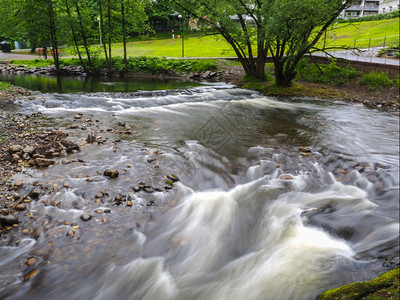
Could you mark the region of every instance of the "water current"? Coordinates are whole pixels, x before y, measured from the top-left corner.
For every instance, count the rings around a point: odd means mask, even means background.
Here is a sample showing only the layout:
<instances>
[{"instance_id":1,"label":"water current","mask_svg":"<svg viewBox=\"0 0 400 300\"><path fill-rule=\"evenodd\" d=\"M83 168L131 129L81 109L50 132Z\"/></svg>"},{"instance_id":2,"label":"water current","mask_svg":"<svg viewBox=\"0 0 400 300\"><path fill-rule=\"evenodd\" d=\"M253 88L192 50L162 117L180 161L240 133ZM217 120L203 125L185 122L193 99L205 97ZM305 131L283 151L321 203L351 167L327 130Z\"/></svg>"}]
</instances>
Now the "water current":
<instances>
[{"instance_id":1,"label":"water current","mask_svg":"<svg viewBox=\"0 0 400 300\"><path fill-rule=\"evenodd\" d=\"M399 115L321 99L265 97L256 92L221 83L183 89L129 92L58 93L36 93L32 100L21 101L23 113L40 112L45 116L40 125L67 131L73 139L81 144L81 151L69 157L73 162L35 171L27 169L15 179L59 188L30 203L30 214L23 226L13 229L16 233L0 240L0 298L15 299L313 299L324 290L351 282L370 279L387 270L387 260L399 255ZM170 173L181 179L170 189L163 189ZM119 177L114 179L103 177L106 168L119 169ZM89 133L101 137L102 143L85 144L84 140ZM25 281L23 276L34 269L40 273L31 280ZM38 262L28 268L23 262L32 257ZM94 215L86 222L79 218L84 213ZM79 113L83 114L80 119L73 118ZM30 234L21 234L27 228Z\"/></svg>"}]
</instances>

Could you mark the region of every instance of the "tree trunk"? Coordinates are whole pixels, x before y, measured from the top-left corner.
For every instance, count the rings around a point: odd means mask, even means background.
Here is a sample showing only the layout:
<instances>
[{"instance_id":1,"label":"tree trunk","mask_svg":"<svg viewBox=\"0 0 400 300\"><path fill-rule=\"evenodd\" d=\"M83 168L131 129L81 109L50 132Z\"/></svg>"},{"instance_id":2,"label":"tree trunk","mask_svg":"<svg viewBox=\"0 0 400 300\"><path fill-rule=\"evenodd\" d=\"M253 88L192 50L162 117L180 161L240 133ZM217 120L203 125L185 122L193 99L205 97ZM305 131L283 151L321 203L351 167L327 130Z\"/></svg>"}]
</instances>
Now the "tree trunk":
<instances>
[{"instance_id":1,"label":"tree trunk","mask_svg":"<svg viewBox=\"0 0 400 300\"><path fill-rule=\"evenodd\" d=\"M112 31L111 22L111 2L112 1L108 0L108 21L108 45L109 49L108 51L109 55L108 66L108 72L111 73L112 73L112 58L111 47L112 49L111 42Z\"/></svg>"},{"instance_id":2,"label":"tree trunk","mask_svg":"<svg viewBox=\"0 0 400 300\"><path fill-rule=\"evenodd\" d=\"M84 68L85 72L87 72L88 71L86 65L83 61L79 47L76 33L75 29L72 23L72 19L70 11L70 6L69 8L68 0L65 0L65 4L67 13L70 20L70 26L73 37L74 42L77 53L82 67Z\"/></svg>"},{"instance_id":3,"label":"tree trunk","mask_svg":"<svg viewBox=\"0 0 400 300\"><path fill-rule=\"evenodd\" d=\"M87 40L84 29L82 19L82 15L81 17L79 6L77 2L77 0L74 0L75 7L77 12L80 29L84 45L88 60L89 65L90 67L94 66L92 64L91 57L88 45Z\"/></svg>"},{"instance_id":4,"label":"tree trunk","mask_svg":"<svg viewBox=\"0 0 400 300\"><path fill-rule=\"evenodd\" d=\"M50 28L51 40L52 45L53 53L52 53L56 70L57 75L61 74L60 73L60 67L58 49L58 44L57 39L56 28L54 12L52 0L48 0L48 8Z\"/></svg>"},{"instance_id":5,"label":"tree trunk","mask_svg":"<svg viewBox=\"0 0 400 300\"><path fill-rule=\"evenodd\" d=\"M280 62L275 61L274 63L275 67L275 77L276 85L280 87L288 87L292 85L292 82L296 75L296 73L295 69L290 69L284 70L284 65L283 63L279 61Z\"/></svg>"},{"instance_id":6,"label":"tree trunk","mask_svg":"<svg viewBox=\"0 0 400 300\"><path fill-rule=\"evenodd\" d=\"M124 55L123 61L124 65L124 71L126 71L127 67L127 56L126 39L126 31L125 16L125 12L124 1L126 0L121 0L121 7L122 25L123 45Z\"/></svg>"},{"instance_id":7,"label":"tree trunk","mask_svg":"<svg viewBox=\"0 0 400 300\"><path fill-rule=\"evenodd\" d=\"M109 65L109 60L106 46L105 41L104 29L103 22L103 14L101 2L99 2L99 6L100 22L101 35L102 39L102 43L104 51L106 61L107 65L107 68Z\"/></svg>"}]
</instances>

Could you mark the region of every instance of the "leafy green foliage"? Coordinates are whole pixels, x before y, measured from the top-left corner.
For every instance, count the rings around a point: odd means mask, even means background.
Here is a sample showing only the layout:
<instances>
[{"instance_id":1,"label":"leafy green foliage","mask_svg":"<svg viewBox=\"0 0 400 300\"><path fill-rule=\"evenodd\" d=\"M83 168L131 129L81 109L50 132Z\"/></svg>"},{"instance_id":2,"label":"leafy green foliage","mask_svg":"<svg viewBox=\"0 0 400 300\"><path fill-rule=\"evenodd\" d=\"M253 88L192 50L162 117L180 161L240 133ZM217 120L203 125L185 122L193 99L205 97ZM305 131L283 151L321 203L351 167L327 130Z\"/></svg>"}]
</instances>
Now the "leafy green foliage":
<instances>
[{"instance_id":1,"label":"leafy green foliage","mask_svg":"<svg viewBox=\"0 0 400 300\"><path fill-rule=\"evenodd\" d=\"M380 89L393 85L394 81L389 78L389 74L387 72L379 71L381 72L372 71L372 72L365 74L362 75L360 80L360 84L368 85L369 90L375 90Z\"/></svg>"},{"instance_id":2,"label":"leafy green foliage","mask_svg":"<svg viewBox=\"0 0 400 300\"><path fill-rule=\"evenodd\" d=\"M6 82L0 81L0 91L7 91L11 86L12 85Z\"/></svg>"},{"instance_id":3,"label":"leafy green foliage","mask_svg":"<svg viewBox=\"0 0 400 300\"><path fill-rule=\"evenodd\" d=\"M315 65L317 64L310 64L307 59L302 59L297 66L297 70L300 77L310 82L325 83L333 83L337 85L343 84L349 80L356 77L358 73L356 69L347 66L344 68L337 66L335 60L333 60L328 64L324 65L324 64Z\"/></svg>"}]
</instances>

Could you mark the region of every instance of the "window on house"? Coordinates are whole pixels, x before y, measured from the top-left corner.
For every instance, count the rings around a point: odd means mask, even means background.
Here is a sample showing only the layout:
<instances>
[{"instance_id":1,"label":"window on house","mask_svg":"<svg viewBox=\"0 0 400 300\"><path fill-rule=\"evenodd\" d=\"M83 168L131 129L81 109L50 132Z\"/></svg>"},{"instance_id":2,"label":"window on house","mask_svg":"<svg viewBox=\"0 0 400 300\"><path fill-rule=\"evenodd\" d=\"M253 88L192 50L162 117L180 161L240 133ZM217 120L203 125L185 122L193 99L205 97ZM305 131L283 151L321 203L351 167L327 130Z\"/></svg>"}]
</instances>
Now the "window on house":
<instances>
[{"instance_id":1,"label":"window on house","mask_svg":"<svg viewBox=\"0 0 400 300\"><path fill-rule=\"evenodd\" d=\"M392 11L392 6L390 6L389 9L389 11Z\"/></svg>"}]
</instances>

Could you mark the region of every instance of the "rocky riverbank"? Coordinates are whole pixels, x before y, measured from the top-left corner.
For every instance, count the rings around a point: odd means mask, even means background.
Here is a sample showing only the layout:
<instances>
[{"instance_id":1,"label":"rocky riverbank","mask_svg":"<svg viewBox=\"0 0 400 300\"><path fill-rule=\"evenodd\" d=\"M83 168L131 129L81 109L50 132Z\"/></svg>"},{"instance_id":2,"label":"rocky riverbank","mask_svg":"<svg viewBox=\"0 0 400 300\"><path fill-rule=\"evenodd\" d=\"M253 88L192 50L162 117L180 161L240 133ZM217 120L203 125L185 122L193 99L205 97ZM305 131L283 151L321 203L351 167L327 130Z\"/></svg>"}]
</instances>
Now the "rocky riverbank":
<instances>
[{"instance_id":1,"label":"rocky riverbank","mask_svg":"<svg viewBox=\"0 0 400 300\"><path fill-rule=\"evenodd\" d=\"M150 77L155 78L193 80L196 81L204 80L216 82L217 81L226 81L234 77L230 76L239 73L234 71L233 74L228 74L223 71L207 71L201 72L179 73L172 70L165 74L159 74L155 75L142 72L122 74L116 73L110 74L106 68L102 68L98 70L93 74L88 74L82 66L70 65L60 67L60 76L83 76L85 77L90 75L99 76L111 76L115 77L123 75L129 77L138 77L143 78ZM25 74L40 75L50 75L54 76L57 75L55 66L34 67L30 68L23 65L0 65L0 73L5 74L16 74L21 75Z\"/></svg>"},{"instance_id":2,"label":"rocky riverbank","mask_svg":"<svg viewBox=\"0 0 400 300\"><path fill-rule=\"evenodd\" d=\"M16 112L14 104L10 101L0 101L2 109L0 115L0 215L0 234L9 230L14 226L18 226L20 217L19 214L27 212L27 203L37 199L40 194L39 190L43 188L38 186L25 186L23 181L14 181L9 179L15 174L20 173L26 168L45 168L58 162L53 158L60 157L66 157L70 154L79 151L79 146L67 138L68 134L63 131L42 129L38 126L39 120L45 117L38 113L24 115ZM9 92L10 98L16 97L20 94L21 90L15 92Z\"/></svg>"}]
</instances>

